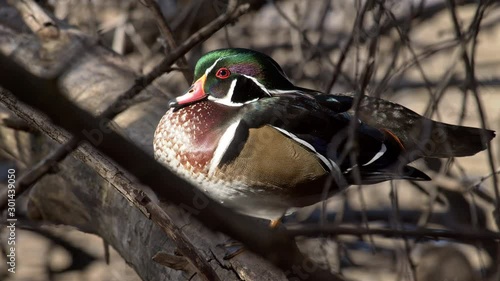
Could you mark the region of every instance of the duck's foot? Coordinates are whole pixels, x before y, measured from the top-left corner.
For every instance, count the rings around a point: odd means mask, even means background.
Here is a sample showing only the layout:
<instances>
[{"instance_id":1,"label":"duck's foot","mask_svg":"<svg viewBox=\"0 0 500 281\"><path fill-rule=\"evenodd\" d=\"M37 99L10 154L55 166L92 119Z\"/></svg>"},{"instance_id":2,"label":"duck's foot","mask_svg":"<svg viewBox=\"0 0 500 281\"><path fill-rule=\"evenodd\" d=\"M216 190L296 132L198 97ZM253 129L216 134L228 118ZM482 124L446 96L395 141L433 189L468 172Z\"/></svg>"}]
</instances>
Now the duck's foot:
<instances>
[{"instance_id":1,"label":"duck's foot","mask_svg":"<svg viewBox=\"0 0 500 281\"><path fill-rule=\"evenodd\" d=\"M270 220L269 226L271 229L275 229L280 226L282 217L278 218L280 219L272 220Z\"/></svg>"},{"instance_id":2,"label":"duck's foot","mask_svg":"<svg viewBox=\"0 0 500 281\"><path fill-rule=\"evenodd\" d=\"M282 227L284 219L284 218L286 214L284 213L279 217L275 219L271 219L269 222L269 227L272 229L276 229Z\"/></svg>"}]
</instances>

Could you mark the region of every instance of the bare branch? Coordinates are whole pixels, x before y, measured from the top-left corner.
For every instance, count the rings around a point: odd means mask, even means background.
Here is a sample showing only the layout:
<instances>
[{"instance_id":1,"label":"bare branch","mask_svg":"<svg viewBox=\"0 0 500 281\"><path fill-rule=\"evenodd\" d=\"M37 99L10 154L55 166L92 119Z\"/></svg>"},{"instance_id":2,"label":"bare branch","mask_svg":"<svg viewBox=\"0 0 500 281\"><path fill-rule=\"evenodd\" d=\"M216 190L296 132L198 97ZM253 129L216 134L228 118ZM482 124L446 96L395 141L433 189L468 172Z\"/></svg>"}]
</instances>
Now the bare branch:
<instances>
[{"instance_id":1,"label":"bare branch","mask_svg":"<svg viewBox=\"0 0 500 281\"><path fill-rule=\"evenodd\" d=\"M316 237L326 235L335 237L345 235L361 236L364 235L382 235L388 237L411 237L416 239L431 238L435 239L446 238L462 241L474 241L489 240L500 241L500 233L485 230L481 231L477 230L463 230L455 232L441 229L420 229L412 230L396 229L374 228L367 229L365 228L360 228L344 227L327 225L321 226L315 224L313 225L300 225L294 228L290 228L286 233L292 237L301 236Z\"/></svg>"},{"instance_id":2,"label":"bare branch","mask_svg":"<svg viewBox=\"0 0 500 281\"><path fill-rule=\"evenodd\" d=\"M203 210L192 214L211 229L221 231L245 243L249 248L286 271L295 265L302 264L306 258L298 250L293 239L288 238L282 229L270 230L267 225L261 225L251 218L235 213L202 194L197 188L177 176L157 162L144 152L105 125L106 121L100 118L96 118L76 106L59 93L56 80L49 80L41 79L24 70L0 53L0 69L1 85L14 93L23 101L34 107L41 109L59 125L72 133L79 138L84 138L91 142L87 137L88 132L103 131L107 133L102 139L100 143L91 143L97 148L130 172L143 183L151 187L159 196L177 204L182 204L194 210L199 209L199 205L193 199L201 196L207 203ZM333 275L327 271L320 268L308 275L307 280L343 280L340 276ZM34 88L38 89L46 94L34 96L28 93ZM276 253L280 253L279 257Z\"/></svg>"},{"instance_id":3,"label":"bare branch","mask_svg":"<svg viewBox=\"0 0 500 281\"><path fill-rule=\"evenodd\" d=\"M147 216L151 218L176 244L181 254L185 256L199 271L201 276L206 280L219 280L218 276L196 249L182 233L182 232L172 221L168 214L155 203L143 192L134 186L124 173L114 174L112 180L107 174L100 174L108 181L126 198ZM22 175L17 182L16 190L25 190L42 178L45 174L50 173L54 170L58 163L63 160L70 151L64 149L69 145L73 145L72 142L75 141L75 148L83 142L76 138L72 138L69 142L54 151ZM26 109L17 101L12 97L6 93L0 93L0 100L10 109L26 119L25 121L31 122L24 113ZM109 161L100 161L96 163L86 163L98 171L103 170L115 170L117 167L112 167ZM30 118L39 120L43 118L36 114L30 114ZM48 128L41 128L44 133L48 133ZM32 122L31 127L41 126ZM84 161L87 157L78 157ZM6 196L6 192L2 192L2 196ZM95 165L100 165L100 167L95 167ZM55 138L55 136L50 137Z\"/></svg>"},{"instance_id":4,"label":"bare branch","mask_svg":"<svg viewBox=\"0 0 500 281\"><path fill-rule=\"evenodd\" d=\"M165 39L170 49L172 50L177 48L177 43L176 43L170 27L166 21L156 0L144 0L148 7L151 11L155 19L161 34ZM192 82L193 78L191 69L189 69L188 64L186 58L184 56L180 56L178 64L183 69L182 72L188 84Z\"/></svg>"},{"instance_id":5,"label":"bare branch","mask_svg":"<svg viewBox=\"0 0 500 281\"><path fill-rule=\"evenodd\" d=\"M211 23L190 37L180 46L175 50L149 73L136 79L136 83L128 90L124 93L111 105L105 111L101 113L100 117L111 120L117 115L128 107L130 101L157 78L164 73L170 71L170 67L177 59L185 54L194 46L210 36L228 23L236 19L248 10L249 5L241 5L231 15L223 14ZM34 183L51 169L44 164L36 166L39 168L33 170L34 175L21 178L16 189L16 194L20 195ZM78 146L80 140L74 137L62 146L47 159L46 163L56 163L62 160ZM6 191L0 194L0 210L5 209L6 203ZM3 95L2 99L7 98Z\"/></svg>"},{"instance_id":6,"label":"bare branch","mask_svg":"<svg viewBox=\"0 0 500 281\"><path fill-rule=\"evenodd\" d=\"M477 82L475 74L475 65L473 65L475 53L472 53L470 57L467 51L458 20L454 1L448 0L449 9L452 19L456 38L461 41L463 51L462 56L462 60L466 71L467 89L471 90L475 99L479 114L482 128L486 128L487 126L483 106L479 95ZM497 175L495 172L496 169L492 151L489 145L487 149L489 163L493 181L496 204L495 217L497 226L500 226L500 188ZM474 43L475 45L477 34L479 33L481 21L484 15L485 10L492 1L486 1L486 3L480 3L476 9L476 13L469 29L469 30L473 32Z\"/></svg>"}]
</instances>

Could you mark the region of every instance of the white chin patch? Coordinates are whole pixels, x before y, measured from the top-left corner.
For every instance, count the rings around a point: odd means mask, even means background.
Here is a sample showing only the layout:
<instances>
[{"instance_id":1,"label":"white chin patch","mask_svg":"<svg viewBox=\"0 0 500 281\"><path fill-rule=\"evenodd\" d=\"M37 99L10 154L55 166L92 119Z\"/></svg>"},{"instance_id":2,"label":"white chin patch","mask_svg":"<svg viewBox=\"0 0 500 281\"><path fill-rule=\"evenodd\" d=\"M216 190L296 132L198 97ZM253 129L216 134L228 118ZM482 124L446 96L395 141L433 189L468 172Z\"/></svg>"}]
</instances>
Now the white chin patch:
<instances>
[{"instance_id":1,"label":"white chin patch","mask_svg":"<svg viewBox=\"0 0 500 281\"><path fill-rule=\"evenodd\" d=\"M244 103L235 103L231 101L226 98L222 98L222 99L215 98L211 96L208 96L208 100L212 101L216 103L232 107L240 107L244 105Z\"/></svg>"},{"instance_id":2,"label":"white chin patch","mask_svg":"<svg viewBox=\"0 0 500 281\"><path fill-rule=\"evenodd\" d=\"M245 103L236 103L232 101L232 100L234 93L235 88L238 81L237 79L234 79L231 83L230 87L226 95L222 98L216 98L212 96L208 95L208 100L221 104L228 106L235 107L240 107L251 102L258 100L258 98L244 102Z\"/></svg>"}]
</instances>

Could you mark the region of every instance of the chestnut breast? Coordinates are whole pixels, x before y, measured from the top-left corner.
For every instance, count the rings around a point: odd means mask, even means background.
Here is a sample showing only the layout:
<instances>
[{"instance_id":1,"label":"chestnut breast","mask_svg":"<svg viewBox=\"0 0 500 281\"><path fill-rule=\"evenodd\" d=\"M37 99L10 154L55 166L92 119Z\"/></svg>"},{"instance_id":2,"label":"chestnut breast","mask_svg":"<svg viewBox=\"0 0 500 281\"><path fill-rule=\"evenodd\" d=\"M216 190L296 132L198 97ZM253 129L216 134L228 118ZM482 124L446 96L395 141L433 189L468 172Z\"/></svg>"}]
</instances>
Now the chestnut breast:
<instances>
[{"instance_id":1,"label":"chestnut breast","mask_svg":"<svg viewBox=\"0 0 500 281\"><path fill-rule=\"evenodd\" d=\"M163 116L155 132L154 143L155 157L172 166L172 168L176 169L174 162L178 162L185 169L189 170L194 173L202 173L207 174L209 165L220 138L227 126L228 122L232 117L234 113L234 109L210 102L206 101L202 101L175 111L171 109Z\"/></svg>"}]
</instances>

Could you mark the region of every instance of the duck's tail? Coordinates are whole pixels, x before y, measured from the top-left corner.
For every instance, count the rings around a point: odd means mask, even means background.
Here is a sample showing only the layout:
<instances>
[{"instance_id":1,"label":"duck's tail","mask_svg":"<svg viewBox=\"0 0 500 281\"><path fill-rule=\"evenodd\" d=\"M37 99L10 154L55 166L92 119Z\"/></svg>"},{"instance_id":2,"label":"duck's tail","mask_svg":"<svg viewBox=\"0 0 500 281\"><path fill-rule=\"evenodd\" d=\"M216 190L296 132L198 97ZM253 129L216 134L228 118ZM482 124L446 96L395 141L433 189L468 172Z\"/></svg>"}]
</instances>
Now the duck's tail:
<instances>
[{"instance_id":1,"label":"duck's tail","mask_svg":"<svg viewBox=\"0 0 500 281\"><path fill-rule=\"evenodd\" d=\"M372 97L364 97L361 102L358 115L361 120L369 125L385 131L394 137L396 141L400 143L405 152L411 161L421 157L428 157L439 158L468 156L473 155L487 148L488 144L495 136L495 132L491 130L461 126L447 124L435 121L422 116L403 106L384 100Z\"/></svg>"}]
</instances>

